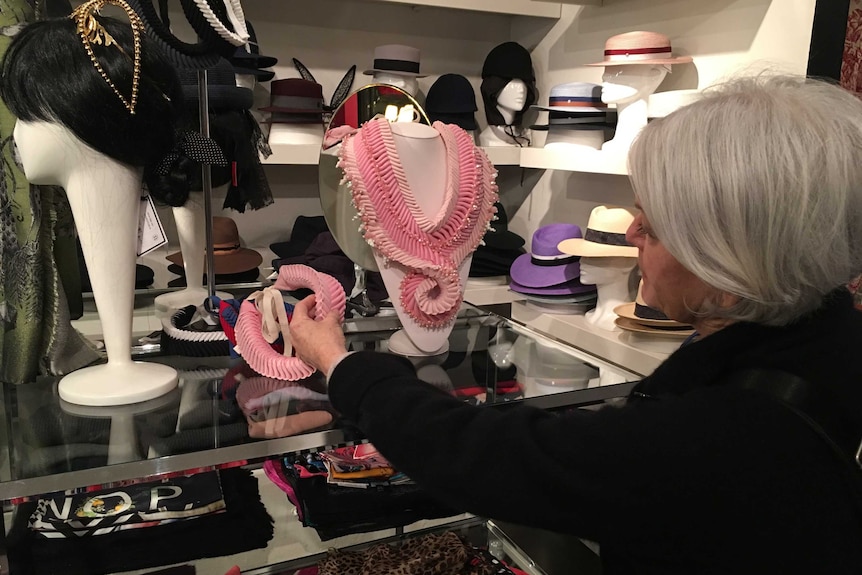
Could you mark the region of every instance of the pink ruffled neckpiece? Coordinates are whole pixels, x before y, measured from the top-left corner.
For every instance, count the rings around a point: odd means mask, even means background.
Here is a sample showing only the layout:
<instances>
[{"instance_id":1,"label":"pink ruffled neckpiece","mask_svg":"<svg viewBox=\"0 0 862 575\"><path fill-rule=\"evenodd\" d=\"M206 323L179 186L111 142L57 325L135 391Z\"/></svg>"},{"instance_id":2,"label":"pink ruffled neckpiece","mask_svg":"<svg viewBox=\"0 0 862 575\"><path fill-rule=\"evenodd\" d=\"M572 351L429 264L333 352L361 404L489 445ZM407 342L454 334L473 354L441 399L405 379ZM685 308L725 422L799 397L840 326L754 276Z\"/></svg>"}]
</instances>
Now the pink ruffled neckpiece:
<instances>
[{"instance_id":1,"label":"pink ruffled neckpiece","mask_svg":"<svg viewBox=\"0 0 862 575\"><path fill-rule=\"evenodd\" d=\"M292 349L290 342L289 326L280 290L310 289L316 294L315 320L321 320L329 314L334 313L343 321L346 305L346 295L340 283L331 276L304 265L282 265L274 285L252 294L242 302L235 329L236 341L235 349L252 369L264 376L281 380L298 381L309 377L315 372L314 368L296 357L291 357ZM281 335L284 339L284 355L280 354L270 346Z\"/></svg>"},{"instance_id":2,"label":"pink ruffled neckpiece","mask_svg":"<svg viewBox=\"0 0 862 575\"><path fill-rule=\"evenodd\" d=\"M341 148L339 165L343 170L362 222L361 229L367 242L385 258L399 264L409 270L400 285L400 303L408 315L422 327L431 328L443 327L453 321L462 302L463 292L458 267L479 245L496 211L494 204L497 199L496 172L486 155L476 147L471 136L458 127L437 122L433 124L445 144L447 164L445 197L439 212L431 220L423 213L411 190L399 158L390 123L385 118L368 121L354 135L346 134Z\"/></svg>"}]
</instances>

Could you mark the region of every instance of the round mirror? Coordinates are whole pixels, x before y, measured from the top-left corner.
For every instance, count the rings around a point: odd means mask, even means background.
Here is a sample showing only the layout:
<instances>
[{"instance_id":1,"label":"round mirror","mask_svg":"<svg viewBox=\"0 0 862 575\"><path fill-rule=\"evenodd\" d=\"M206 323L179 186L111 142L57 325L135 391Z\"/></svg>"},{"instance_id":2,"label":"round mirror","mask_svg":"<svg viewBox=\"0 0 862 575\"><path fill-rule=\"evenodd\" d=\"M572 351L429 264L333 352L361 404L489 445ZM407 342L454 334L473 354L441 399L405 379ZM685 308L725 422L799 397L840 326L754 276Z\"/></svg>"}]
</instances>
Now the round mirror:
<instances>
[{"instance_id":1,"label":"round mirror","mask_svg":"<svg viewBox=\"0 0 862 575\"><path fill-rule=\"evenodd\" d=\"M378 115L386 117L392 121L415 121L430 125L427 115L416 100L408 93L396 87L383 84L372 84L359 89L347 98L334 113L326 131L319 161L319 191L322 209L326 222L338 245L351 260L365 270L379 271L371 247L367 244L359 230L359 224L350 191L341 183L343 172L337 165L342 131L337 129L343 126L358 128Z\"/></svg>"}]
</instances>

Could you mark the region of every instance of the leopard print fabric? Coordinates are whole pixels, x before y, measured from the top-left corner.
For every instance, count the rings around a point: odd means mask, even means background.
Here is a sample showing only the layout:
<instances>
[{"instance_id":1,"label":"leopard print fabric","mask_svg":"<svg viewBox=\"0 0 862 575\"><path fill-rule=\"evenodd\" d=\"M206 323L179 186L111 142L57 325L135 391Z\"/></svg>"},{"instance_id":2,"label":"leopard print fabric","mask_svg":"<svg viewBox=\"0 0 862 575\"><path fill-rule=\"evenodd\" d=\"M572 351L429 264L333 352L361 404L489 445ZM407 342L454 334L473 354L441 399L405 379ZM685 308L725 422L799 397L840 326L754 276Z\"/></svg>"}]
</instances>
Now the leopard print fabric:
<instances>
[{"instance_id":1,"label":"leopard print fabric","mask_svg":"<svg viewBox=\"0 0 862 575\"><path fill-rule=\"evenodd\" d=\"M488 575L496 571L492 568L475 560L475 556L471 549L452 531L441 534L429 534L402 542L398 545L378 544L364 551L344 552L332 550L327 558L318 565L319 575Z\"/></svg>"}]
</instances>

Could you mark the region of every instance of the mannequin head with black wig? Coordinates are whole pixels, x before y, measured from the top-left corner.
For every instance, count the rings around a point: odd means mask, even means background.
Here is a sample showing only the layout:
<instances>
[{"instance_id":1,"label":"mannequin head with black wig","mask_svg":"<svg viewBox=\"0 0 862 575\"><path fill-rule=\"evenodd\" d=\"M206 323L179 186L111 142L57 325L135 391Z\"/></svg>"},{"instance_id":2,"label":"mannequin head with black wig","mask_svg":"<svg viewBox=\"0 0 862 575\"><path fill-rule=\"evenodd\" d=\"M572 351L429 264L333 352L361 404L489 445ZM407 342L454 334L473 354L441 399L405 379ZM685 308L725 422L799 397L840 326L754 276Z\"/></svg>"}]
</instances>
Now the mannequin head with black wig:
<instances>
[{"instance_id":1,"label":"mannequin head with black wig","mask_svg":"<svg viewBox=\"0 0 862 575\"><path fill-rule=\"evenodd\" d=\"M524 111L537 101L537 91L530 53L522 46L515 42L506 42L495 47L487 56L483 66L482 75L483 81L480 88L483 100L488 126L520 126ZM507 121L497 106L503 104L501 97L506 92L512 92L512 101L517 101L520 107L515 106L509 110L513 116L513 120Z\"/></svg>"},{"instance_id":2,"label":"mannequin head with black wig","mask_svg":"<svg viewBox=\"0 0 862 575\"><path fill-rule=\"evenodd\" d=\"M78 139L97 152L124 164L143 169L143 178L155 200L174 206L181 206L188 198L189 186L175 185L170 177L157 174L155 169L176 144L176 124L182 105L182 92L174 69L155 43L144 34L140 35L141 47L140 76L136 106L132 114L95 67L83 45L74 21L69 18L57 18L29 24L10 43L0 66L0 96L14 115L22 122L42 122L62 126ZM128 99L134 74L134 38L128 22L97 16L99 20L116 42L116 46L92 45L93 52L106 75Z\"/></svg>"}]
</instances>

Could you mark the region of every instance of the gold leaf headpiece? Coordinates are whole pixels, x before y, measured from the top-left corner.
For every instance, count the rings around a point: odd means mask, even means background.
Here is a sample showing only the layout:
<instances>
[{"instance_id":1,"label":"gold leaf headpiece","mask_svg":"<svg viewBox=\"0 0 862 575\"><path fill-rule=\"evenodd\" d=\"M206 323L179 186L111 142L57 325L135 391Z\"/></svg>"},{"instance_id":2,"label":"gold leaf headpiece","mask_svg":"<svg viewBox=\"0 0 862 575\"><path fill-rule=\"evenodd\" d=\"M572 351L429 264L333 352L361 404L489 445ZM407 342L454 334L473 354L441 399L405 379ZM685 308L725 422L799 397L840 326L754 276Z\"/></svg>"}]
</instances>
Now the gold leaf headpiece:
<instances>
[{"instance_id":1,"label":"gold leaf headpiece","mask_svg":"<svg viewBox=\"0 0 862 575\"><path fill-rule=\"evenodd\" d=\"M141 32L144 28L143 22L131 6L124 0L87 0L74 10L70 16L75 23L85 49L95 68L118 97L131 114L135 114L135 108L137 103L141 64ZM123 95L102 67L93 51L92 44L114 46L125 53L123 49L108 32L96 17L106 4L119 6L127 13L132 31L134 44L132 88L129 100Z\"/></svg>"}]
</instances>

